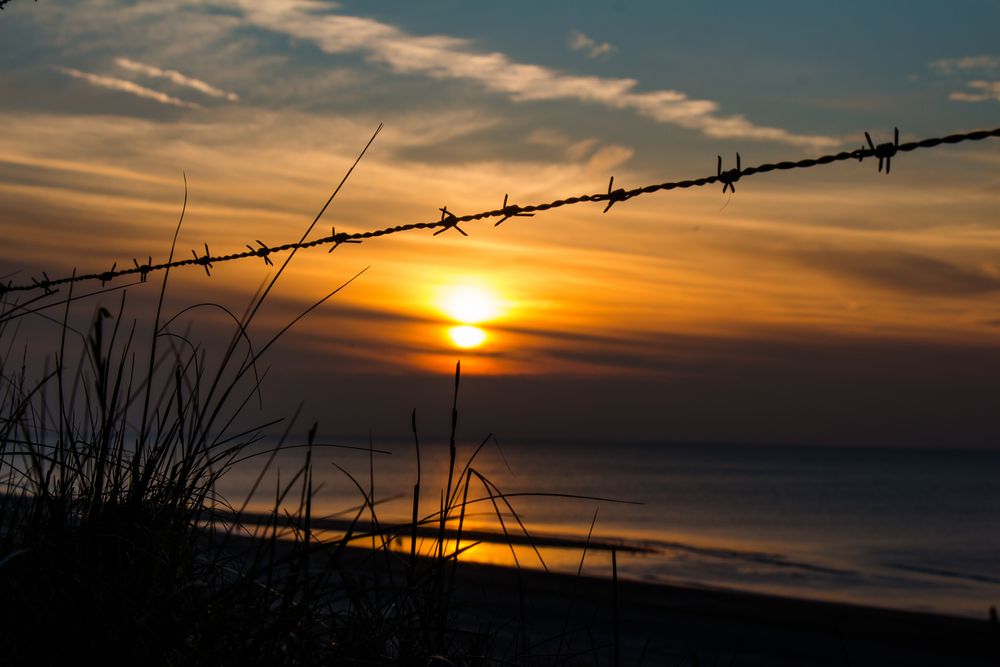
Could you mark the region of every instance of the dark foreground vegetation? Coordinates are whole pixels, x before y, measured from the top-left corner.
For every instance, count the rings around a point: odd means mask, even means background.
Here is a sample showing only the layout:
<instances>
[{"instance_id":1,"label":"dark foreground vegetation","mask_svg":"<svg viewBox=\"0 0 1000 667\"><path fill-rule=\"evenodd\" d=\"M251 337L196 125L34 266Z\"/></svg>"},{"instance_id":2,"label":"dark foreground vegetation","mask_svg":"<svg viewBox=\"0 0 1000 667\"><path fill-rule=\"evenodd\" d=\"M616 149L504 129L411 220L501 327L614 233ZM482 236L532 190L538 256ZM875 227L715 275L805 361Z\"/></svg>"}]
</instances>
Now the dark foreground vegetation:
<instances>
[{"instance_id":1,"label":"dark foreground vegetation","mask_svg":"<svg viewBox=\"0 0 1000 667\"><path fill-rule=\"evenodd\" d=\"M510 516L501 493L475 469L474 456L459 470L453 434L448 486L430 493L434 512L421 511L419 475L412 490L413 520L410 526L382 529L367 485L354 480L361 503L337 536L320 539L313 530L313 454L317 427L301 428L294 420L247 424L261 395L260 358L283 331L255 348L249 326L274 282L257 294L241 318L214 304L194 309L221 312L234 323L232 339L211 352L158 311L152 324L127 321L124 296L113 312L98 306L86 334L73 327L64 299L59 350L42 350L42 371L14 351L15 327L35 306L8 303L0 319L5 346L0 365L0 661L5 665L85 663L163 665L267 665L475 663L496 652L492 632L458 629L452 595L457 543L426 539L428 531L460 537L467 505L481 501ZM214 491L219 478L250 456L260 461L260 475L245 499L220 498ZM279 477L277 488L261 489L276 455L297 434L302 466ZM266 493L273 501L272 513L243 521L252 494ZM391 546L418 532L433 548L400 552ZM263 432L284 427L281 442L267 450L258 444ZM469 498L470 488L486 490L477 500ZM353 542L370 545L367 552L349 547Z\"/></svg>"}]
</instances>

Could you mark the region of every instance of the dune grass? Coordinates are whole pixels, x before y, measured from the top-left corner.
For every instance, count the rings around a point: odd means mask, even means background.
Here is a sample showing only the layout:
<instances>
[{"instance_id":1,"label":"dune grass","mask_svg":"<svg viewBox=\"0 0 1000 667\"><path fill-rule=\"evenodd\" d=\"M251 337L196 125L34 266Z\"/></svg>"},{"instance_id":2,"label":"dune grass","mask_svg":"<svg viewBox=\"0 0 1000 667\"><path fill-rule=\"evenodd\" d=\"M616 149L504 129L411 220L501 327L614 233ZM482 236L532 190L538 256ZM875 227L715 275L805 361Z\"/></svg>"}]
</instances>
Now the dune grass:
<instances>
[{"instance_id":1,"label":"dune grass","mask_svg":"<svg viewBox=\"0 0 1000 667\"><path fill-rule=\"evenodd\" d=\"M143 373L135 370L136 326L103 308L98 308L88 336L76 346L66 339L52 370L36 381L22 368L11 369L4 355L0 444L3 489L0 498L0 587L5 593L0 618L5 664L56 664L81 657L144 664L326 664L332 661L382 659L409 664L431 655L458 652L448 632L447 584L441 568L455 557L438 549L431 565L413 547L402 570L406 584L380 587L376 559L398 558L385 547L393 536L382 533L370 493L358 482L363 504L341 538L321 542L312 532L313 456L316 426L308 431L302 465L276 490L269 521L250 524L240 519L245 508L217 496L213 488L236 460L262 452L253 446L269 422L230 435L227 431L261 389L249 348L240 353L230 350L214 372L200 347L185 336L171 342ZM354 527L363 516L369 519L365 528L378 538L366 560L347 550L348 544L370 537ZM443 514L417 518L413 526L443 520L456 505L457 483ZM282 446L264 451L259 483ZM67 362L70 349L85 347L78 365ZM419 479L414 491L414 516L419 516ZM381 565L390 579L399 565ZM248 338L239 326L235 342ZM285 437L296 427L289 419Z\"/></svg>"},{"instance_id":2,"label":"dune grass","mask_svg":"<svg viewBox=\"0 0 1000 667\"><path fill-rule=\"evenodd\" d=\"M411 490L411 521L386 526L377 513L373 479L361 481L340 467L362 501L330 539L329 520L315 515L313 468L317 442L317 425L298 427L295 417L240 427L262 391L261 352L255 350L246 324L264 290L240 318L223 309L235 331L217 360L189 335L172 331L176 316L155 322L144 355L135 353L143 326L125 319L125 292L114 311L98 306L85 336L75 330L65 310L60 347L48 370L35 377L9 344L0 361L0 584L5 594L0 613L3 664L60 664L84 658L114 664L414 664L496 664L497 660L525 663L530 652L523 624L501 642L500 629L469 621L453 598L459 556L475 544L476 534L464 537L468 508L486 503L508 539L515 560L514 543L534 545L531 534L497 485L476 469L476 458L493 436L487 436L463 463L456 444L460 366L456 366L447 485L428 494L421 476L417 412L412 415L416 477ZM248 459L261 460L257 480L238 503L214 491L223 475ZM301 447L302 462L270 491L262 488L279 452ZM273 493L270 513L248 512L252 496ZM10 337L16 306L0 316L0 340ZM277 427L285 430L276 446L261 445L262 434ZM302 430L306 445L285 445Z\"/></svg>"},{"instance_id":3,"label":"dune grass","mask_svg":"<svg viewBox=\"0 0 1000 667\"><path fill-rule=\"evenodd\" d=\"M161 665L480 664L534 664L522 613L514 632L464 615L454 596L458 557L474 543L463 537L468 507L485 504L495 514L503 533L533 545L530 533L498 486L476 469L475 460L490 436L462 463L456 445L460 367L456 365L447 485L428 494L422 479L416 412L412 416L416 470L410 523L384 526L376 510L373 478L362 482L341 468L362 501L334 538L315 531L313 460L318 428L298 425L297 416L257 423L251 420L264 392L261 365L267 351L296 323L347 285L336 288L260 343L251 336L254 319L291 260L293 251L254 295L242 316L214 303L195 304L168 316L163 311L170 270L165 272L152 322L129 321L125 289L114 306L95 305L114 293L50 295L22 303L5 302L0 317L0 497L0 662L6 665L65 664L70 661ZM24 317L43 317L59 326L59 349L16 353L17 329ZM222 498L215 490L222 476L251 457L261 462L256 480L243 499ZM231 322L229 341L213 349L180 325L210 315ZM281 450L305 433L301 465L268 489L261 488ZM95 303L92 319L82 331L71 320L71 303ZM270 512L263 517L247 512L252 497L273 493ZM264 434L282 429L277 445L261 448ZM305 239L343 184L343 180L303 235ZM31 353L40 353L44 369L33 368ZM184 216L183 206L170 254L171 259ZM544 662L565 662L560 650Z\"/></svg>"}]
</instances>

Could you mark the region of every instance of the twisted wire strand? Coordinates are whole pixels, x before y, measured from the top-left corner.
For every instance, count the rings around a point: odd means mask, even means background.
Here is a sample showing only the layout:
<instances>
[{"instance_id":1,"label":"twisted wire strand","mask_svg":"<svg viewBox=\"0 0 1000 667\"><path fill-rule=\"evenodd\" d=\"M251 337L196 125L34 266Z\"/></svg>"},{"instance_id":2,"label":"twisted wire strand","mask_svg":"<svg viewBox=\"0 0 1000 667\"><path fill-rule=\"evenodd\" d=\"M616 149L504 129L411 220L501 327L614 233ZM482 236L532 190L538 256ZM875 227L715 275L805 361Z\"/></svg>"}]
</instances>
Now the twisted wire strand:
<instances>
[{"instance_id":1,"label":"twisted wire strand","mask_svg":"<svg viewBox=\"0 0 1000 667\"><path fill-rule=\"evenodd\" d=\"M895 142L875 145L867 134L868 147L794 161L784 161L739 168L722 171L720 159L717 174L694 179L653 184L631 189L613 189L613 176L606 192L568 197L548 202L523 206L507 203L506 195L501 208L458 216L443 206L440 219L432 222L413 223L360 232L336 232L335 227L331 235L309 241L295 242L270 247L258 240L258 249L247 245L248 250L224 255L211 255L206 243L203 257L194 253L192 258L154 264L140 264L133 259L134 267L118 268L116 263L109 271L74 275L50 280L43 271L43 280L32 278L31 284L0 284L0 294L41 290L52 292L52 288L69 283L98 280L104 283L121 276L138 276L144 282L149 273L177 267L201 265L209 275L214 264L253 257L263 258L270 265L270 254L331 244L330 252L340 245L420 229L440 229L435 235L454 228L463 235L467 235L458 224L492 218L502 218L495 225L515 217L531 216L535 213L586 202L606 202L605 213L615 204L643 195L657 192L705 186L718 183L735 191L735 182L747 177L776 171L808 168L849 160L861 161L870 157L879 159L879 172L884 162L887 174L891 158L898 154L970 141L977 141L1000 136L1000 127L925 139L899 144L897 129Z\"/></svg>"}]
</instances>

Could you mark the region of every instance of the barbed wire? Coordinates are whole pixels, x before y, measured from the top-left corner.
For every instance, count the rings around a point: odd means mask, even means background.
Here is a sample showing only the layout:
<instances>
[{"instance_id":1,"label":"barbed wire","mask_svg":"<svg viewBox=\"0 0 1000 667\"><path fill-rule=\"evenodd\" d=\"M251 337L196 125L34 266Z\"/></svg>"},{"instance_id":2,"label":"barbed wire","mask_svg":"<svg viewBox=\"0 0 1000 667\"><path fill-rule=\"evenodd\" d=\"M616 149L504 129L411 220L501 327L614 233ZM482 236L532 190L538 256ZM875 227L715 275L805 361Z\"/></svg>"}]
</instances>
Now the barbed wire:
<instances>
[{"instance_id":1,"label":"barbed wire","mask_svg":"<svg viewBox=\"0 0 1000 667\"><path fill-rule=\"evenodd\" d=\"M271 254L332 244L329 252L344 244L355 244L370 239L419 229L438 229L434 236L453 229L465 236L469 235L458 225L462 223L500 217L495 227L512 218L532 216L539 212L586 202L607 202L603 212L607 213L615 204L646 194L723 183L723 192L735 192L736 182L751 176L777 171L808 168L848 160L862 161L868 158L878 158L878 172L890 173L892 159L902 153L1000 136L1000 128L961 133L899 144L898 127L891 142L875 144L868 132L864 132L867 145L855 150L792 161L783 161L742 168L740 154L736 153L736 167L723 171L723 159L718 155L716 174L694 179L659 183L631 189L615 188L612 175L606 192L563 198L548 202L523 206L509 203L506 194L500 208L458 216L445 206L440 208L440 219L430 222L413 223L360 232L339 232L333 227L330 235L317 239L270 246L256 239L257 247L247 244L247 251L212 256L208 244L204 244L204 256L192 250L192 258L153 264L151 256L142 264L133 257L133 267L118 268L117 261L108 271L73 275L51 280L44 271L41 279L31 277L31 284L0 284L0 294L41 290L51 294L56 286L83 281L99 281L103 284L121 276L138 276L143 283L151 272L199 264L209 276L215 264L253 257L262 258L267 265L272 265Z\"/></svg>"}]
</instances>

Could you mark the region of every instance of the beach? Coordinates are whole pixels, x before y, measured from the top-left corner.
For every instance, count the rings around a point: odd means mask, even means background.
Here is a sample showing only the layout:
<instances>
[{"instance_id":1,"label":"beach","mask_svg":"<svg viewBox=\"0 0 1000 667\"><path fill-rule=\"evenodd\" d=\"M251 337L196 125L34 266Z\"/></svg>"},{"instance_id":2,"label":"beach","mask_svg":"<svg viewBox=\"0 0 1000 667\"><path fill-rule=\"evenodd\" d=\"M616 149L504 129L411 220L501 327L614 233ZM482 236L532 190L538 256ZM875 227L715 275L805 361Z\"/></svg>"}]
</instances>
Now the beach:
<instances>
[{"instance_id":1,"label":"beach","mask_svg":"<svg viewBox=\"0 0 1000 667\"><path fill-rule=\"evenodd\" d=\"M1000 625L983 620L907 612L730 591L619 581L616 588L611 580L462 563L456 576L457 595L468 616L488 614L512 635L517 632L522 589L527 640L533 654L553 656L561 646L561 655L581 654L580 664L614 664L615 600L617 595L619 665L715 665L741 667L756 665L861 665L963 666L1000 664Z\"/></svg>"},{"instance_id":2,"label":"beach","mask_svg":"<svg viewBox=\"0 0 1000 667\"><path fill-rule=\"evenodd\" d=\"M770 665L955 667L1000 665L1000 626L985 608L980 619L765 594L696 585L672 585L461 561L457 565L418 555L416 568L430 581L437 577L450 589L446 635L489 646L490 664L573 665L676 665L742 667ZM352 545L339 554L351 586L390 597L405 581L410 561L405 550L384 550ZM592 542L588 548L599 552L610 545ZM539 548L557 542L539 538ZM233 544L253 545L251 540L239 540Z\"/></svg>"}]
</instances>

